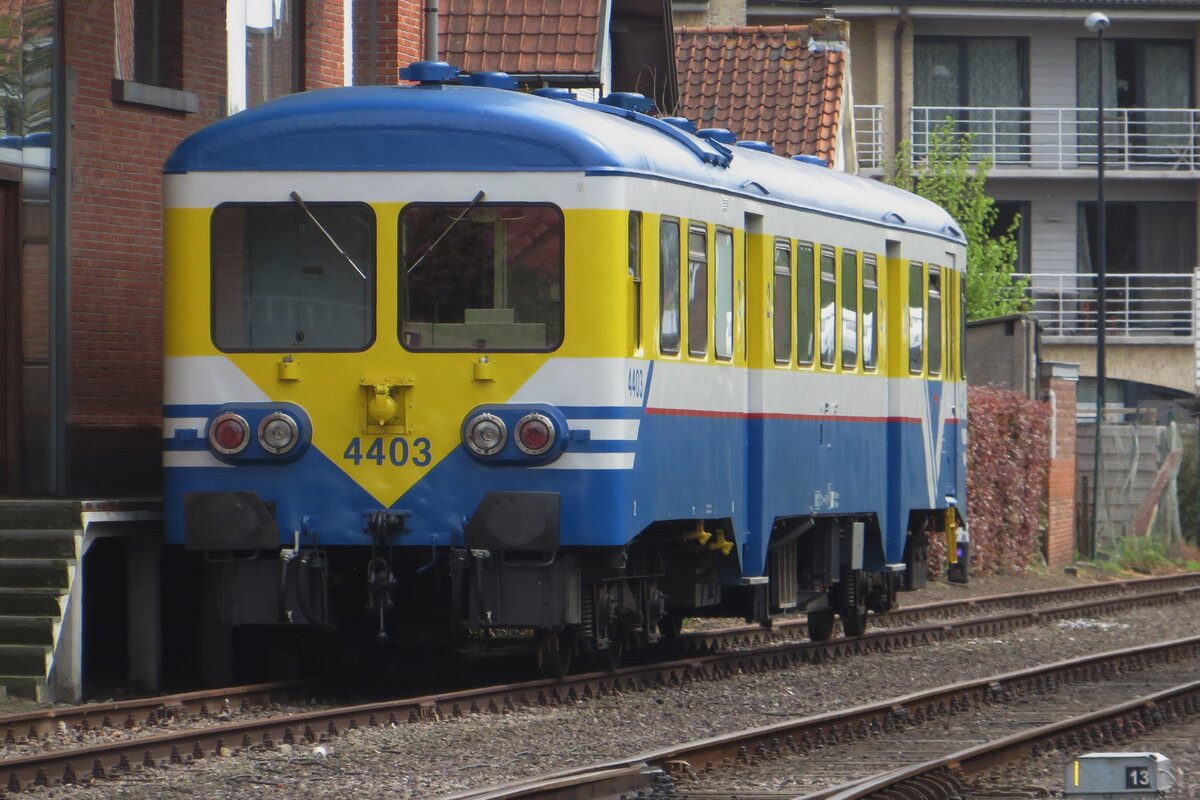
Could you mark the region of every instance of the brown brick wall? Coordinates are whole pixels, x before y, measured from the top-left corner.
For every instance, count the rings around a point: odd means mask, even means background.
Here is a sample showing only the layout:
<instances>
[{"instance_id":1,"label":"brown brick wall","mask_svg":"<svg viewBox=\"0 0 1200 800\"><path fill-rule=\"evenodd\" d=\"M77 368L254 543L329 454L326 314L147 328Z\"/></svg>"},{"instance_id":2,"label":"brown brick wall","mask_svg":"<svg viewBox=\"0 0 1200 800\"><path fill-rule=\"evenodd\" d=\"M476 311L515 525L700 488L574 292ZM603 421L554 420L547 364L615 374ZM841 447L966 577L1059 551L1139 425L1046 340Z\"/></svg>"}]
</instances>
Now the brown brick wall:
<instances>
[{"instance_id":1,"label":"brown brick wall","mask_svg":"<svg viewBox=\"0 0 1200 800\"><path fill-rule=\"evenodd\" d=\"M176 144L188 134L219 118L226 89L225 0L185 0L182 4L182 88L199 96L199 113L191 114L112 102L115 30L112 0L65 0L64 53L74 88L70 101L71 151L69 212L70 332L70 405L72 493L154 491L159 468L158 433L161 415L162 287L162 165ZM342 0L306 0L304 88L342 85ZM393 60L402 54L407 61L420 52L419 4L405 1L383 15L390 21L380 31L391 31ZM27 291L36 291L41 282L29 279ZM26 337L41 339L32 329Z\"/></svg>"},{"instance_id":2,"label":"brown brick wall","mask_svg":"<svg viewBox=\"0 0 1200 800\"><path fill-rule=\"evenodd\" d=\"M365 16L355 19L354 52L355 83L375 85L396 85L398 81L398 69L423 59L423 29L422 4L414 0L382 0L378 3L379 15L374 28ZM365 15L367 11L367 4L355 4L358 15Z\"/></svg>"},{"instance_id":3,"label":"brown brick wall","mask_svg":"<svg viewBox=\"0 0 1200 800\"><path fill-rule=\"evenodd\" d=\"M1074 559L1075 539L1075 492L1076 476L1075 465L1076 443L1076 381L1053 377L1048 380L1048 390L1054 394L1055 404L1054 432L1055 438L1055 457L1049 466L1048 517L1044 553L1048 566L1052 568L1071 563Z\"/></svg>"}]
</instances>

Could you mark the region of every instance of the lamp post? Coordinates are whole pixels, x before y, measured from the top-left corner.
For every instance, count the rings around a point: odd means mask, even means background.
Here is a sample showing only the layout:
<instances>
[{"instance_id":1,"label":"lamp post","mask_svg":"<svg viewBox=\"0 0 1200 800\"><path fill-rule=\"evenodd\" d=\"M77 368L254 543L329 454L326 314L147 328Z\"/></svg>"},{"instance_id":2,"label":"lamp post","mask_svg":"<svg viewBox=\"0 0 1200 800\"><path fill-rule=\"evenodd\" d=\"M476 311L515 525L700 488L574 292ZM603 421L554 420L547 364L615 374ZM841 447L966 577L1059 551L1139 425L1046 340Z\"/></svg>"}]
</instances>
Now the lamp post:
<instances>
[{"instance_id":1,"label":"lamp post","mask_svg":"<svg viewBox=\"0 0 1200 800\"><path fill-rule=\"evenodd\" d=\"M1097 33L1097 253L1097 299L1096 412L1092 504L1089 557L1095 557L1098 539L1098 512L1101 481L1102 427L1106 377L1106 276L1107 272L1105 186L1104 89L1104 33L1110 24L1109 18L1101 12L1092 12L1086 19L1085 24L1088 30Z\"/></svg>"}]
</instances>

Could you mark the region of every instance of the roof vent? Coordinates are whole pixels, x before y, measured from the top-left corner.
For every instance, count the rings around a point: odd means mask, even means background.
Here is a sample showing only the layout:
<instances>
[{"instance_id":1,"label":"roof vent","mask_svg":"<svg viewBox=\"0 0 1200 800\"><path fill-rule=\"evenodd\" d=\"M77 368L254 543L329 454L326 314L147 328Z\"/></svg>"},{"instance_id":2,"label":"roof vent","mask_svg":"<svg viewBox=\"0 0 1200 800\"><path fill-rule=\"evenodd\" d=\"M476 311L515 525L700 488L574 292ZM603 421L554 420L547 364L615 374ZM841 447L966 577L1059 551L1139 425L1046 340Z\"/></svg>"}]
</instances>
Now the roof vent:
<instances>
[{"instance_id":1,"label":"roof vent","mask_svg":"<svg viewBox=\"0 0 1200 800\"><path fill-rule=\"evenodd\" d=\"M769 143L761 141L746 140L736 142L736 146L752 150L768 153L773 153L774 149Z\"/></svg>"},{"instance_id":2,"label":"roof vent","mask_svg":"<svg viewBox=\"0 0 1200 800\"><path fill-rule=\"evenodd\" d=\"M517 81L507 73L495 71L486 71L473 74L463 80L464 85L497 89L512 90L517 88Z\"/></svg>"},{"instance_id":3,"label":"roof vent","mask_svg":"<svg viewBox=\"0 0 1200 800\"><path fill-rule=\"evenodd\" d=\"M828 161L818 156L805 154L793 155L792 160L804 163L811 164L823 167L829 167Z\"/></svg>"},{"instance_id":4,"label":"roof vent","mask_svg":"<svg viewBox=\"0 0 1200 800\"><path fill-rule=\"evenodd\" d=\"M576 100L577 98L575 93L560 87L544 87L534 91L533 94L542 97L559 100Z\"/></svg>"},{"instance_id":5,"label":"roof vent","mask_svg":"<svg viewBox=\"0 0 1200 800\"><path fill-rule=\"evenodd\" d=\"M417 82L425 85L450 83L458 79L459 70L445 62L434 61L415 62L399 71L399 79L408 81Z\"/></svg>"},{"instance_id":6,"label":"roof vent","mask_svg":"<svg viewBox=\"0 0 1200 800\"><path fill-rule=\"evenodd\" d=\"M678 116L662 117L662 122L669 124L688 133L696 133L697 127L692 121L684 117Z\"/></svg>"},{"instance_id":7,"label":"roof vent","mask_svg":"<svg viewBox=\"0 0 1200 800\"><path fill-rule=\"evenodd\" d=\"M642 94L627 92L613 92L599 100L603 104L619 108L629 111L648 113L654 110L654 104Z\"/></svg>"},{"instance_id":8,"label":"roof vent","mask_svg":"<svg viewBox=\"0 0 1200 800\"><path fill-rule=\"evenodd\" d=\"M736 143L737 139L736 135L728 129L722 128L706 128L698 130L697 135L702 138L710 140L723 144L732 144Z\"/></svg>"}]
</instances>

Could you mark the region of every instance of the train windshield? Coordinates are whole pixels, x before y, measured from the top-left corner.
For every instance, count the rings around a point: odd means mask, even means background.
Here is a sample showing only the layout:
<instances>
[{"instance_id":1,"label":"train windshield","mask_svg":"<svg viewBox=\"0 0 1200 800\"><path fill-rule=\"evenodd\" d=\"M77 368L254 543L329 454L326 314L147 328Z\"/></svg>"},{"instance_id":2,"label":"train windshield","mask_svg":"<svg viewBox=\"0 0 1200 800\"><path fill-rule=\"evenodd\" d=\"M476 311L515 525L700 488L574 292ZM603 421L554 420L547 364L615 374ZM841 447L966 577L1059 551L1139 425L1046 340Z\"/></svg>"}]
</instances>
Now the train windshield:
<instances>
[{"instance_id":1,"label":"train windshield","mask_svg":"<svg viewBox=\"0 0 1200 800\"><path fill-rule=\"evenodd\" d=\"M363 204L293 204L220 205L212 216L212 272L213 341L224 351L363 350L374 340L375 222L372 210Z\"/></svg>"},{"instance_id":2,"label":"train windshield","mask_svg":"<svg viewBox=\"0 0 1200 800\"><path fill-rule=\"evenodd\" d=\"M561 343L563 330L563 216L558 208L546 205L506 205L476 203L452 205L409 204L399 218L399 297L401 342L408 350L552 350Z\"/></svg>"}]
</instances>

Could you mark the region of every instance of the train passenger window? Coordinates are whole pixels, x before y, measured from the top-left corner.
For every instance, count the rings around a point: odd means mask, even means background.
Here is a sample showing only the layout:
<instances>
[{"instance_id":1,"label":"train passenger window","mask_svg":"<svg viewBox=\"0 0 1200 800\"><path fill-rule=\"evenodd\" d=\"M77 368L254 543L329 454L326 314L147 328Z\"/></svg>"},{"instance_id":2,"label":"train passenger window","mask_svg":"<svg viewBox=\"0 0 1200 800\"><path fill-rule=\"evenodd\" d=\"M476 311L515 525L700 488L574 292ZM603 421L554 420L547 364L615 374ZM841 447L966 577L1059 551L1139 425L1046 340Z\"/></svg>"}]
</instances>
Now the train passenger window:
<instances>
[{"instance_id":1,"label":"train passenger window","mask_svg":"<svg viewBox=\"0 0 1200 800\"><path fill-rule=\"evenodd\" d=\"M828 368L834 366L836 347L836 293L835 252L832 247L823 246L821 251L820 272L819 321L821 366Z\"/></svg>"},{"instance_id":2,"label":"train passenger window","mask_svg":"<svg viewBox=\"0 0 1200 800\"><path fill-rule=\"evenodd\" d=\"M774 289L772 295L773 338L774 360L776 364L788 364L791 360L792 338L791 275L791 253L790 242L784 238L775 241L774 254Z\"/></svg>"},{"instance_id":3,"label":"train passenger window","mask_svg":"<svg viewBox=\"0 0 1200 800\"><path fill-rule=\"evenodd\" d=\"M815 355L815 316L814 312L815 296L814 272L815 268L814 250L812 243L798 242L797 247L796 299L797 336L797 362L802 365L812 365Z\"/></svg>"},{"instance_id":4,"label":"train passenger window","mask_svg":"<svg viewBox=\"0 0 1200 800\"><path fill-rule=\"evenodd\" d=\"M876 256L872 254L864 254L862 273L863 280L862 299L862 345L863 365L866 370L874 370L878 362L879 343L877 337L878 321L878 285Z\"/></svg>"},{"instance_id":5,"label":"train passenger window","mask_svg":"<svg viewBox=\"0 0 1200 800\"><path fill-rule=\"evenodd\" d=\"M691 356L704 357L708 350L708 275L707 230L705 226L691 226L689 230L688 247L688 351Z\"/></svg>"},{"instance_id":6,"label":"train passenger window","mask_svg":"<svg viewBox=\"0 0 1200 800\"><path fill-rule=\"evenodd\" d=\"M941 290L941 274L940 267L930 266L929 272L928 311L928 369L931 374L940 374L942 370L942 350L943 312Z\"/></svg>"},{"instance_id":7,"label":"train passenger window","mask_svg":"<svg viewBox=\"0 0 1200 800\"><path fill-rule=\"evenodd\" d=\"M954 366L955 338L957 333L956 318L956 307L954 287L956 277L952 270L948 269L944 271L944 283L942 290L944 297L944 305L943 309L945 336L945 376L948 380L953 377Z\"/></svg>"},{"instance_id":8,"label":"train passenger window","mask_svg":"<svg viewBox=\"0 0 1200 800\"><path fill-rule=\"evenodd\" d=\"M406 206L399 216L399 336L405 349L421 351L546 351L560 346L563 335L564 217L559 209L551 205L474 203L466 204L413 204Z\"/></svg>"},{"instance_id":9,"label":"train passenger window","mask_svg":"<svg viewBox=\"0 0 1200 800\"><path fill-rule=\"evenodd\" d=\"M223 351L364 350L374 339L376 217L366 204L308 202L302 207L299 203L222 205L212 214L212 334L215 345Z\"/></svg>"},{"instance_id":10,"label":"train passenger window","mask_svg":"<svg viewBox=\"0 0 1200 800\"><path fill-rule=\"evenodd\" d=\"M641 350L642 345L641 313L642 309L641 222L642 216L640 212L630 211L628 225L628 269L632 290L631 307L633 339L632 344L633 351Z\"/></svg>"},{"instance_id":11,"label":"train passenger window","mask_svg":"<svg viewBox=\"0 0 1200 800\"><path fill-rule=\"evenodd\" d=\"M910 262L909 270L908 329L909 369L912 374L920 374L923 368L924 354L924 274L923 265L919 262Z\"/></svg>"},{"instance_id":12,"label":"train passenger window","mask_svg":"<svg viewBox=\"0 0 1200 800\"><path fill-rule=\"evenodd\" d=\"M717 230L715 245L715 311L713 323L714 346L717 358L727 360L732 358L734 327L733 302L734 286L733 243L732 233L727 230Z\"/></svg>"},{"instance_id":13,"label":"train passenger window","mask_svg":"<svg viewBox=\"0 0 1200 800\"><path fill-rule=\"evenodd\" d=\"M842 293L842 366L847 369L853 369L857 367L858 349L857 329L858 325L858 298L859 280L857 251L844 249L842 253Z\"/></svg>"},{"instance_id":14,"label":"train passenger window","mask_svg":"<svg viewBox=\"0 0 1200 800\"><path fill-rule=\"evenodd\" d=\"M678 221L663 219L660 226L660 351L664 354L678 354L680 347L680 255L681 249L680 230Z\"/></svg>"}]
</instances>

